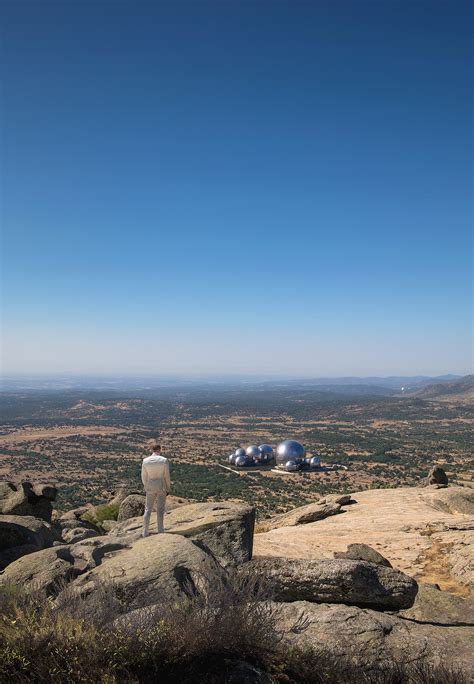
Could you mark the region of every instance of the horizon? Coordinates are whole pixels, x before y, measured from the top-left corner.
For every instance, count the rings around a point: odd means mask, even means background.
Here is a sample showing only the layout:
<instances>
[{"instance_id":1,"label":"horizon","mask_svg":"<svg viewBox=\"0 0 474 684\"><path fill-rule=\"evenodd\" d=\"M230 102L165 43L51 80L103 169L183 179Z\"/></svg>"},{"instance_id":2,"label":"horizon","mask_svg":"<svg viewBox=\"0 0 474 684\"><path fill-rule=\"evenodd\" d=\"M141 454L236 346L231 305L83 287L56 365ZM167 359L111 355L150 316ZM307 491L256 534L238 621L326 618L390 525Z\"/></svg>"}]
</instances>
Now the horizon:
<instances>
[{"instance_id":1,"label":"horizon","mask_svg":"<svg viewBox=\"0 0 474 684\"><path fill-rule=\"evenodd\" d=\"M137 382L146 382L153 385L160 382L171 385L188 384L248 384L302 383L331 384L338 385L347 380L349 384L357 384L353 381L371 384L371 380L381 384L385 381L441 381L460 380L471 376L471 374L462 374L448 373L437 375L414 374L410 375L369 375L365 376L351 375L312 376L292 375L232 374L183 374L171 373L149 374L122 374L54 373L13 373L1 375L0 392L4 390L3 385L18 381L39 381L52 383L61 381L79 382L83 384L87 382L94 382L115 384Z\"/></svg>"},{"instance_id":2,"label":"horizon","mask_svg":"<svg viewBox=\"0 0 474 684\"><path fill-rule=\"evenodd\" d=\"M172 376L310 378L469 375L472 371L472 4L464 0L451 5L440 0L320 3L201 2L55 2L3 2L3 160L2 365L3 376L28 375Z\"/></svg>"},{"instance_id":3,"label":"horizon","mask_svg":"<svg viewBox=\"0 0 474 684\"><path fill-rule=\"evenodd\" d=\"M437 375L428 375L419 373L409 374L358 375L354 374L309 376L311 375L269 374L265 375L261 374L240 374L210 373L203 375L199 373L192 375L173 373L138 373L134 374L100 373L77 373L71 372L43 373L39 372L33 373L13 372L15 373L4 373L3 377L74 377L117 378L143 378L148 377L153 379L170 378L214 377L221 377L250 378L259 377L272 379L291 378L296 380L321 379L360 378L362 379L373 378L381 379L396 377L424 377L428 378L455 377L464 377L470 373L461 374L448 372Z\"/></svg>"}]
</instances>

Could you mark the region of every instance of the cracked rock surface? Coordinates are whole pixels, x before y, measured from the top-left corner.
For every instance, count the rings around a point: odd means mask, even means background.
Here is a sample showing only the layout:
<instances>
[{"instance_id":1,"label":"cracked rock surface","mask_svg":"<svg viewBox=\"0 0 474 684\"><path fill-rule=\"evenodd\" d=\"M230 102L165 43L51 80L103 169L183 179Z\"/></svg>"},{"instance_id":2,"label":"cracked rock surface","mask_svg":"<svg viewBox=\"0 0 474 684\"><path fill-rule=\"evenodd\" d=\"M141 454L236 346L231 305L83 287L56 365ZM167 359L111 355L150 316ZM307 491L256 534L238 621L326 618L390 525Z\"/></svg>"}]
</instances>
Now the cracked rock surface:
<instances>
[{"instance_id":1,"label":"cracked rock surface","mask_svg":"<svg viewBox=\"0 0 474 684\"><path fill-rule=\"evenodd\" d=\"M352 605L373 607L379 610L394 610L412 607L418 589L417 584L413 579L397 570L361 560L338 559L332 560L303 560L271 557L256 559L238 569L243 574L254 573L269 580L274 592L275 600L289 602L302 600L319 603L342 603Z\"/></svg>"},{"instance_id":2,"label":"cracked rock surface","mask_svg":"<svg viewBox=\"0 0 474 684\"><path fill-rule=\"evenodd\" d=\"M420 581L439 584L441 588L467 595L474 581L474 506L472 502L472 493L468 488L448 486L442 489L427 487L372 490L353 493L356 503L344 507L344 513L302 525L278 527L255 535L254 557L281 556L306 559L329 559L334 557L334 552L345 552L349 544L365 544L373 548L389 561L391 565Z\"/></svg>"},{"instance_id":3,"label":"cracked rock surface","mask_svg":"<svg viewBox=\"0 0 474 684\"><path fill-rule=\"evenodd\" d=\"M467 676L474 673L474 653L472 647L474 636L474 627L465 625L448 627L426 621L421 622L408 619L405 611L395 614L385 613L353 606L316 604L305 601L279 604L280 615L279 624L290 641L315 647L329 647L335 655L346 656L370 668L392 662L416 663L426 661L436 664L451 662L463 669ZM446 608L451 596L445 592L438 591L440 601ZM438 610L443 608L439 603Z\"/></svg>"}]
</instances>

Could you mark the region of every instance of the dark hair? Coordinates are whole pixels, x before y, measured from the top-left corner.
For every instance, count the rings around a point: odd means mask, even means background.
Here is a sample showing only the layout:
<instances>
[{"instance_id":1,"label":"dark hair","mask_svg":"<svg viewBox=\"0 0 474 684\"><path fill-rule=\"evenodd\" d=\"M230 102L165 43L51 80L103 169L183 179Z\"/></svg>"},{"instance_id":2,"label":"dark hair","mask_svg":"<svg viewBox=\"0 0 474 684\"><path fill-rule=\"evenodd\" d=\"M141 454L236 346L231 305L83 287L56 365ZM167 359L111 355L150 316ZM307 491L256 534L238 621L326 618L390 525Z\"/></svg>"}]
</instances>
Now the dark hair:
<instances>
[{"instance_id":1,"label":"dark hair","mask_svg":"<svg viewBox=\"0 0 474 684\"><path fill-rule=\"evenodd\" d=\"M156 442L153 446L153 452L157 452L161 451L161 445L157 443Z\"/></svg>"}]
</instances>

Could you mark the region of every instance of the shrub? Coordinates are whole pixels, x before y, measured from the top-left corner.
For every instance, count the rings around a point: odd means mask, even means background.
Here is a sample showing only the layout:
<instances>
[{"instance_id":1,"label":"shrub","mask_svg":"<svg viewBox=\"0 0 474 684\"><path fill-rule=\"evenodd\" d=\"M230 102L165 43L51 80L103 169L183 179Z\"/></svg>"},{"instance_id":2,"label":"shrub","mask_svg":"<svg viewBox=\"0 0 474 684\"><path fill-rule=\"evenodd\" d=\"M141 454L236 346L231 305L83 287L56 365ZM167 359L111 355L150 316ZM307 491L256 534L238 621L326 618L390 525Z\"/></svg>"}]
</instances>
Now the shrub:
<instances>
[{"instance_id":1,"label":"shrub","mask_svg":"<svg viewBox=\"0 0 474 684\"><path fill-rule=\"evenodd\" d=\"M100 527L105 520L117 520L119 511L119 504L104 504L95 507L93 511L85 513L82 517L83 520L90 522Z\"/></svg>"},{"instance_id":2,"label":"shrub","mask_svg":"<svg viewBox=\"0 0 474 684\"><path fill-rule=\"evenodd\" d=\"M251 666L270 675L275 683L297 684L342 684L356 681L362 684L461 684L467 681L462 674L447 667L389 665L379 671L368 671L347 659L336 657L328 651L289 646L278 629L279 607L270 601L269 589L254 578L230 578L224 580L213 580L207 583L202 594L179 602L171 602L162 597L159 603L126 613L110 586L100 585L87 597L80 597L71 585L62 590L54 602L40 594L29 596L17 590L4 593L0 598L4 607L0 619L0 682L108 684L162 682L189 684L205 679L207 684L220 684L229 681L245 681L236 677L236 667ZM305 631L304 621L294 626L293 631Z\"/></svg>"}]
</instances>

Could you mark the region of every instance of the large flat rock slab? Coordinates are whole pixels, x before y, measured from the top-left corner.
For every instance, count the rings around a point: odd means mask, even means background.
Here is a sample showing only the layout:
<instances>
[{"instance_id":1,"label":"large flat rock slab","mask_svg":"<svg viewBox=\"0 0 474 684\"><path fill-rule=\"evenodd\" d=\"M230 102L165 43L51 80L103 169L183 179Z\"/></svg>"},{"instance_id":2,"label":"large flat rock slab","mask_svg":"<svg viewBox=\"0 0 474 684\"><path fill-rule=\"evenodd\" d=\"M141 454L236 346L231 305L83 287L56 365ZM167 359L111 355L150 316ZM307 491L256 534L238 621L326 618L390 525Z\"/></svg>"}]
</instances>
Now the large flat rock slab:
<instances>
[{"instance_id":1,"label":"large flat rock slab","mask_svg":"<svg viewBox=\"0 0 474 684\"><path fill-rule=\"evenodd\" d=\"M433 623L422 623L400 616L352 606L319 604L299 600L298 602L280 604L280 626L286 633L288 639L301 645L329 649L333 655L352 659L367 669L389 666L394 663L413 664L453 665L464 672L468 678L474 674L474 653L472 646L474 635L474 626L443 626ZM298 624L303 628L292 631L294 624Z\"/></svg>"},{"instance_id":2,"label":"large flat rock slab","mask_svg":"<svg viewBox=\"0 0 474 684\"><path fill-rule=\"evenodd\" d=\"M459 487L449 487L443 490L424 487L375 490L354 493L353 497L358 503L344 507L344 513L307 524L273 529L254 536L254 557L272 556L309 559L329 559L334 557L334 552L345 551L350 544L361 543L369 545L389 560L392 565L420 581L435 582L442 587L461 594L468 594L473 581L474 535L474 517L464 512L448 512L446 501L456 502L457 510L467 505L469 490Z\"/></svg>"},{"instance_id":3,"label":"large flat rock slab","mask_svg":"<svg viewBox=\"0 0 474 684\"><path fill-rule=\"evenodd\" d=\"M418 590L417 581L397 570L361 560L340 559L334 560L302 560L272 557L255 559L239 569L244 575L248 573L263 578L269 582L275 600L284 602L305 601L320 603L334 603L369 607L379 610L395 610L412 607Z\"/></svg>"}]
</instances>

